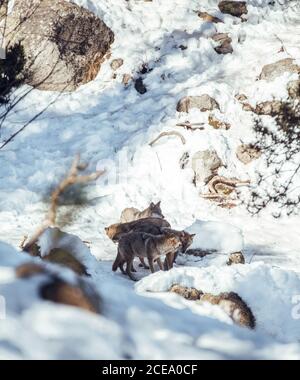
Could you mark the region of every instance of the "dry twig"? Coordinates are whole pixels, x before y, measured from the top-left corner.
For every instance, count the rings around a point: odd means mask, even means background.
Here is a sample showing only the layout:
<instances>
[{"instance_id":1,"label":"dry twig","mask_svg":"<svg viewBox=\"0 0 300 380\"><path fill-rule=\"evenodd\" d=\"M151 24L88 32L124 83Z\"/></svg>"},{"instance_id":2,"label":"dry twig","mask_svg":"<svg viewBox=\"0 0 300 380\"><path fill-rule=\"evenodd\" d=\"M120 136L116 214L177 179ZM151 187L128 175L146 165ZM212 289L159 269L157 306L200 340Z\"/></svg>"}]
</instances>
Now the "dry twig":
<instances>
[{"instance_id":1,"label":"dry twig","mask_svg":"<svg viewBox=\"0 0 300 380\"><path fill-rule=\"evenodd\" d=\"M176 136L180 138L183 145L186 144L186 140L185 139L179 132L173 131L169 131L171 132L163 132L156 138L151 142L150 141L149 145L152 146L161 138L165 136Z\"/></svg>"},{"instance_id":2,"label":"dry twig","mask_svg":"<svg viewBox=\"0 0 300 380\"><path fill-rule=\"evenodd\" d=\"M81 184L96 180L102 175L104 174L104 171L97 171L88 175L79 176L77 172L86 169L86 165L80 163L80 155L78 154L73 162L70 170L66 177L60 182L58 186L53 192L51 196L51 201L50 208L47 215L46 219L44 221L35 232L28 242L24 245L25 241L23 244L23 251L29 251L31 247L35 244L38 239L48 227L52 227L55 226L59 198L62 193L69 187L75 184Z\"/></svg>"},{"instance_id":3,"label":"dry twig","mask_svg":"<svg viewBox=\"0 0 300 380\"><path fill-rule=\"evenodd\" d=\"M198 130L202 130L206 129L202 126L206 123L196 123L185 122L181 123L177 123L176 126L178 127L182 127L188 130L193 130L191 131Z\"/></svg>"}]
</instances>

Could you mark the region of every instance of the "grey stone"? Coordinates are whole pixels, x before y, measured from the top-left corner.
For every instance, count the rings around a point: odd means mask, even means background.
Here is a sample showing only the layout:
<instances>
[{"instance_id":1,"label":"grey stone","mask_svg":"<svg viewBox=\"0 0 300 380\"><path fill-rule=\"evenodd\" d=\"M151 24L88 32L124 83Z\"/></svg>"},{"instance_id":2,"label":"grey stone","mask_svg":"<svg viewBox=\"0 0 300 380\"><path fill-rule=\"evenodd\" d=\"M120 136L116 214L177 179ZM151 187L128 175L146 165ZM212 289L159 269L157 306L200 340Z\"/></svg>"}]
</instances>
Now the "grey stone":
<instances>
[{"instance_id":1,"label":"grey stone","mask_svg":"<svg viewBox=\"0 0 300 380\"><path fill-rule=\"evenodd\" d=\"M98 73L105 56L114 40L114 34L105 23L88 10L73 3L62 0L16 0L12 12L7 20L7 39L11 45L21 42L25 52L26 64L29 74L28 84L36 87L41 90L66 91L73 91L79 86L94 79Z\"/></svg>"},{"instance_id":2,"label":"grey stone","mask_svg":"<svg viewBox=\"0 0 300 380\"><path fill-rule=\"evenodd\" d=\"M188 96L183 98L178 102L177 107L177 111L180 112L184 112L188 113L190 109L195 108L199 109L201 112L210 111L214 109L220 109L219 105L216 101L216 100L206 94L204 94L200 96Z\"/></svg>"}]
</instances>

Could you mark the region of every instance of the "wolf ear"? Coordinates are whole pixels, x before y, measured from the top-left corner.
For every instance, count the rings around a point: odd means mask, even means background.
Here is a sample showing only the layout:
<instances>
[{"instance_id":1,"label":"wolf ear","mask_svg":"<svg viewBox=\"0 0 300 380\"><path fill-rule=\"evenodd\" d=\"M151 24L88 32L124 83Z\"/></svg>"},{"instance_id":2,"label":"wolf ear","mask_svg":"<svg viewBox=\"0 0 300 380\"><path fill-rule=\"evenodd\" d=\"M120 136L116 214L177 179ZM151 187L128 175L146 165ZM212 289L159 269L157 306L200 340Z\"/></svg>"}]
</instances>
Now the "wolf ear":
<instances>
[{"instance_id":1,"label":"wolf ear","mask_svg":"<svg viewBox=\"0 0 300 380\"><path fill-rule=\"evenodd\" d=\"M195 234L190 234L190 237L193 238L197 235Z\"/></svg>"},{"instance_id":2,"label":"wolf ear","mask_svg":"<svg viewBox=\"0 0 300 380\"><path fill-rule=\"evenodd\" d=\"M155 206L158 207L160 206L161 202L160 200Z\"/></svg>"},{"instance_id":3,"label":"wolf ear","mask_svg":"<svg viewBox=\"0 0 300 380\"><path fill-rule=\"evenodd\" d=\"M152 202L150 204L151 209L152 208L156 205Z\"/></svg>"}]
</instances>

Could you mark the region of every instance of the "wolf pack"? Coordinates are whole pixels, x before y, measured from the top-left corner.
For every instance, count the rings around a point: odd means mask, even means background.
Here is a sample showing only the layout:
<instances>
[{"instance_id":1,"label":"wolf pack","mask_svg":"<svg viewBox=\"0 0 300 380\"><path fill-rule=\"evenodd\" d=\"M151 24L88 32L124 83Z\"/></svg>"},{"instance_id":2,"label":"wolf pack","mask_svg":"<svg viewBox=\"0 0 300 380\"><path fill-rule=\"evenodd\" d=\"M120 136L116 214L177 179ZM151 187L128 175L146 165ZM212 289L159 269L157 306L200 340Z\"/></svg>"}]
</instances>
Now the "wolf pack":
<instances>
[{"instance_id":1,"label":"wolf pack","mask_svg":"<svg viewBox=\"0 0 300 380\"><path fill-rule=\"evenodd\" d=\"M145 269L150 269L153 274L155 270L157 264L160 270L168 270L172 268L177 257L180 252L184 253L193 242L194 235L187 232L172 229L170 224L165 218L161 209L161 202L155 203L151 202L149 206L145 210L141 211L133 207L124 209L121 214L120 222L105 228L106 234L112 241L118 245L117 254L111 270L115 271L119 268L123 274L128 275L131 280L138 281L133 273L137 271L134 266L134 259L137 258L141 261L139 265ZM164 256L164 262L161 261Z\"/></svg>"}]
</instances>

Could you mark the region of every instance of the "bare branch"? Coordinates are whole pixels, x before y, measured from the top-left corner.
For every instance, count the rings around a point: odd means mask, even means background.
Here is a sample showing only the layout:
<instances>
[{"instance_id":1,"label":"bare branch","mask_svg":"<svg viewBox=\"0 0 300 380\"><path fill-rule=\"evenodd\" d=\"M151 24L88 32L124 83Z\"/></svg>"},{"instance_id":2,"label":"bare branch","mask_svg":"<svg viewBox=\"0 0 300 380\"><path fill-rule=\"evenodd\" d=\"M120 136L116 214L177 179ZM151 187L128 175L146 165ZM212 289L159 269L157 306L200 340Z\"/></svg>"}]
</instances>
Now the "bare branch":
<instances>
[{"instance_id":1,"label":"bare branch","mask_svg":"<svg viewBox=\"0 0 300 380\"><path fill-rule=\"evenodd\" d=\"M187 130L193 130L191 131L198 130L202 130L206 129L202 126L206 123L190 123L188 120L187 122L179 123L176 124L177 127L182 127L186 129Z\"/></svg>"},{"instance_id":2,"label":"bare branch","mask_svg":"<svg viewBox=\"0 0 300 380\"><path fill-rule=\"evenodd\" d=\"M23 242L23 251L29 251L32 246L36 243L39 238L47 228L55 226L57 213L58 204L60 195L69 187L75 184L80 184L90 182L98 179L106 171L97 171L88 175L80 176L78 175L78 171L84 167L80 162L80 155L78 154L75 158L69 171L66 177L61 181L57 187L53 192L51 196L51 202L49 210L45 220L38 228L30 239L25 246Z\"/></svg>"},{"instance_id":3,"label":"bare branch","mask_svg":"<svg viewBox=\"0 0 300 380\"><path fill-rule=\"evenodd\" d=\"M165 136L176 136L180 138L183 145L186 144L186 141L184 137L179 132L173 131L169 131L171 132L163 132L156 138L151 142L150 141L149 145L152 146L161 138Z\"/></svg>"}]
</instances>

